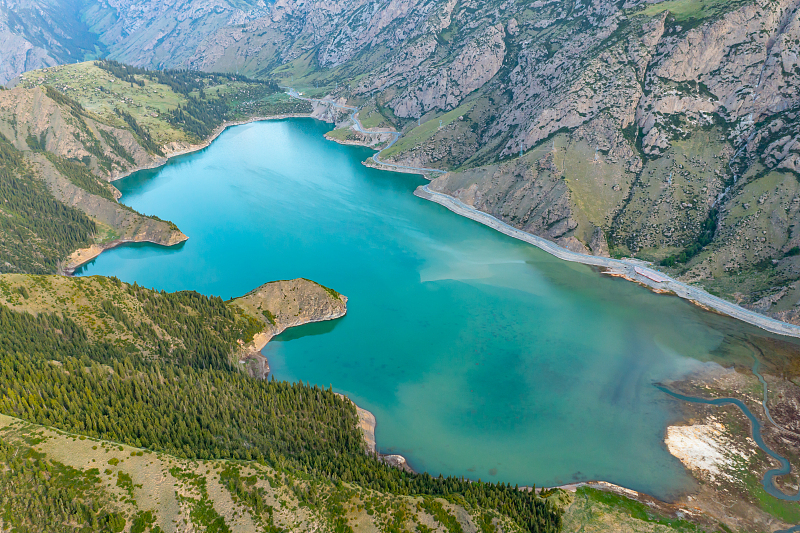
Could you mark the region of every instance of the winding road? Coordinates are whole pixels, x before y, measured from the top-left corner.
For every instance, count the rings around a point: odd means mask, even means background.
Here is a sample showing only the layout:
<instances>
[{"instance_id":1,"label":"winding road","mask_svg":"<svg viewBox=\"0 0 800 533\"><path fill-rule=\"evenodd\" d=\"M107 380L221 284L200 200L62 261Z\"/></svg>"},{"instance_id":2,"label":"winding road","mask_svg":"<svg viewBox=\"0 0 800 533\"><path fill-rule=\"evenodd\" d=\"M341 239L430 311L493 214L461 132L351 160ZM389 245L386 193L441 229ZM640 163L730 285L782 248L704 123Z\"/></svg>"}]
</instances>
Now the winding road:
<instances>
[{"instance_id":1,"label":"winding road","mask_svg":"<svg viewBox=\"0 0 800 533\"><path fill-rule=\"evenodd\" d=\"M402 134L395 131L370 131L364 129L357 116L359 108L336 103L331 100L309 98L301 96L295 89L289 87L287 94L292 97L298 99L311 102L315 102L340 109L351 111L350 117L354 124L356 130L361 133L367 135L376 135L391 134L392 138L389 144L374 154L372 158L375 163L386 167L425 174L443 174L447 172L442 170L429 168L408 166L385 162L379 159L379 154L384 151L390 148L398 141Z\"/></svg>"},{"instance_id":2,"label":"winding road","mask_svg":"<svg viewBox=\"0 0 800 533\"><path fill-rule=\"evenodd\" d=\"M430 189L429 185L422 185L415 192L416 196L439 204L453 212L478 222L507 235L535 246L559 259L599 267L607 274L623 277L646 286L657 292L670 293L733 318L738 319L773 333L800 338L800 327L767 317L712 295L701 289L676 280L652 268L645 261L616 259L584 254L566 249L546 239L515 228L493 216L467 205L453 197ZM780 463L780 467L767 471L762 479L762 484L767 492L777 498L790 501L800 501L800 495L786 495L775 484L773 478L790 473L791 466L787 459L779 455L766 445L761 435L761 424L743 402L734 398L707 399L681 395L657 384L660 390L675 398L690 402L717 405L735 404L751 421L753 439L769 455ZM374 163L386 167L425 174L446 174L444 170L402 165L381 161L378 156L397 142L402 134L395 131L370 131L365 129L357 117L359 108L336 103L330 100L303 97L292 87L286 92L291 97L350 111L350 117L357 131L366 135L392 134L391 142L372 156ZM778 428L782 429L771 417L767 403L768 387L759 370L759 362L756 357L752 370L763 386L763 407L769 421ZM800 526L796 526L776 533L800 533Z\"/></svg>"},{"instance_id":3,"label":"winding road","mask_svg":"<svg viewBox=\"0 0 800 533\"><path fill-rule=\"evenodd\" d=\"M605 273L622 277L647 286L657 292L671 293L717 312L748 323L773 333L800 338L800 327L768 317L712 295L700 288L689 285L674 279L652 268L646 262L629 259L616 259L579 253L568 250L548 240L515 228L486 213L467 205L453 197L430 189L428 184L418 188L415 192L417 196L437 203L458 214L479 222L505 234L533 245L563 260L585 264L605 269ZM331 100L303 97L291 86L286 92L291 97L350 111L356 130L365 135L380 135L388 133L393 137L391 142L372 156L373 162L386 167L425 174L444 174L448 171L429 168L408 166L385 162L379 159L380 153L394 145L401 136L400 132L388 131L375 132L364 129L357 116L359 108L340 104Z\"/></svg>"}]
</instances>

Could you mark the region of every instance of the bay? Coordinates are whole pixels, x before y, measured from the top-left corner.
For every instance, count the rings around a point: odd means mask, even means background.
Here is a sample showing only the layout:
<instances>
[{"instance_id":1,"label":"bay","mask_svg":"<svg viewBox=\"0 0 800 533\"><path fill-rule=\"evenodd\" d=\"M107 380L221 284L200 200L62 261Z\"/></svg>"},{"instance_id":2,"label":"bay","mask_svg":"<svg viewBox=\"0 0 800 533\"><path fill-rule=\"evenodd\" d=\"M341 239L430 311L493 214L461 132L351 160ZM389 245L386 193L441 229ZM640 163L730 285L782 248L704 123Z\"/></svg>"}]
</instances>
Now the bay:
<instances>
[{"instance_id":1,"label":"bay","mask_svg":"<svg viewBox=\"0 0 800 533\"><path fill-rule=\"evenodd\" d=\"M360 164L374 152L363 148L342 146L323 139L330 126L308 118L247 124L227 130L205 150L170 160L163 168L139 172L114 184L123 192L122 201L136 210L175 222L191 239L173 248L138 243L110 250L82 268L78 275L115 275L122 280L169 291L189 289L227 299L241 295L267 281L305 276L349 296L348 313L343 319L291 329L270 342L264 350L276 379L331 385L377 416L377 443L382 452L403 454L415 470L523 485L547 486L589 479L606 480L668 500L693 486L692 478L663 445L666 426L677 418L677 401L655 388L654 382L677 378L704 365L752 364L752 344L774 337L748 325L706 312L675 297L657 295L632 283L602 275L587 266L567 263L412 195L415 188L425 182L420 176L379 171Z\"/></svg>"}]
</instances>

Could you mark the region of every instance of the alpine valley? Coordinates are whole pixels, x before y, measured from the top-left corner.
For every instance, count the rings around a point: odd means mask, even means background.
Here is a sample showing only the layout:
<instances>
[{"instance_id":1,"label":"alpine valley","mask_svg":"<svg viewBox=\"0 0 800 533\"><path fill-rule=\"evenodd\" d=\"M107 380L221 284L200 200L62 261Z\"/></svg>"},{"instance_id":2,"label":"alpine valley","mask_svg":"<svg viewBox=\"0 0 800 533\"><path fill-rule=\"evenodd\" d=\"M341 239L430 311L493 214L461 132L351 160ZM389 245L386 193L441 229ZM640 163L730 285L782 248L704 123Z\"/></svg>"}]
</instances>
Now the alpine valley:
<instances>
[{"instance_id":1,"label":"alpine valley","mask_svg":"<svg viewBox=\"0 0 800 533\"><path fill-rule=\"evenodd\" d=\"M0 532L68 531L159 532L306 531L357 532L785 532L800 531L800 90L800 0L274 0L0 0L0 233ZM317 133L351 151L364 163L346 175L399 177L388 170L425 176L415 194L562 258L590 265L576 279L606 280L611 274L698 304L719 333L701 353L679 353L655 332L647 342L693 362L676 378L653 384L675 408L658 444L691 480L691 489L661 499L601 480L581 480L558 487L512 486L508 479L417 472L376 434L376 417L337 392L337 383L276 380L262 349L330 330L309 323L340 320L359 301L309 279L261 280L228 300L190 290L157 290L117 275L80 275L119 250L169 250L179 255L197 235L127 200L120 191L168 172L194 171L193 161L228 129L256 121L297 118L327 122ZM269 160L215 171L283 175ZM292 235L268 209L258 221L265 235ZM640 380L643 366L629 344L626 372ZM387 308L420 303L384 294ZM450 244L425 233L430 249ZM493 346L503 346L503 328L491 334ZM402 222L399 207L382 217Z\"/></svg>"}]
</instances>

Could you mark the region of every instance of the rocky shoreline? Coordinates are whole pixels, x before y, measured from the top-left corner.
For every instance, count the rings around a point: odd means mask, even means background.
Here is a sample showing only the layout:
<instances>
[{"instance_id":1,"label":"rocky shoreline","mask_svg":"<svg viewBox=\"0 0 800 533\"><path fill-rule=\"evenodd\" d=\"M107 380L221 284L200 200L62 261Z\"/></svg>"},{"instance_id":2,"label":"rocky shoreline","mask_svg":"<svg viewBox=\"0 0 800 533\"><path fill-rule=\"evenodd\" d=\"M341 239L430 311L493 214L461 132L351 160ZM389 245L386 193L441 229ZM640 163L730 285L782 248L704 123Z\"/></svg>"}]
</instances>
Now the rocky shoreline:
<instances>
[{"instance_id":1,"label":"rocky shoreline","mask_svg":"<svg viewBox=\"0 0 800 533\"><path fill-rule=\"evenodd\" d=\"M252 377L266 379L270 370L267 359L260 352L272 338L289 328L316 322L331 320L344 316L347 311L347 297L317 283L303 278L268 282L240 297L232 299L229 303L264 324L262 331L254 336L253 340L247 345L242 344L238 360Z\"/></svg>"},{"instance_id":2,"label":"rocky shoreline","mask_svg":"<svg viewBox=\"0 0 800 533\"><path fill-rule=\"evenodd\" d=\"M706 309L737 319L773 333L800 338L800 326L779 321L746 309L710 294L701 289L687 285L651 268L646 262L628 259L622 260L583 254L568 250L548 240L515 228L486 213L477 210L448 195L434 191L427 185L418 188L414 194L419 197L439 204L457 214L464 216L514 238L527 242L556 257L565 261L576 262L600 268L604 274L621 277L640 284L656 292L671 294L687 300Z\"/></svg>"},{"instance_id":3,"label":"rocky shoreline","mask_svg":"<svg viewBox=\"0 0 800 533\"><path fill-rule=\"evenodd\" d=\"M701 289L687 285L651 268L647 262L630 259L620 260L570 251L548 240L515 228L482 211L477 210L446 194L433 191L426 184L415 191L416 196L438 203L453 212L481 223L514 238L527 242L560 259L599 267L602 273L635 282L657 293L671 294L687 300L704 309L740 320L770 332L800 338L800 326L774 319L714 296ZM397 132L388 132L393 134L393 140L364 163L368 167L398 172L421 174L430 180L429 174L445 174L443 170L411 167L379 161L379 154L393 145L402 135ZM363 128L357 117L358 109L331 101L301 97L295 90L291 89L286 93L295 98L351 112L350 119L356 132L365 135L385 135L387 131L371 131ZM343 141L326 136L330 140L343 144L370 147L370 143L354 141Z\"/></svg>"},{"instance_id":4,"label":"rocky shoreline","mask_svg":"<svg viewBox=\"0 0 800 533\"><path fill-rule=\"evenodd\" d=\"M373 455L386 464L412 474L415 472L409 465L404 456L397 454L383 454L377 451L375 436L376 420L374 414L367 410L360 407L348 397L342 394L336 394L350 401L356 408L358 414L359 426L363 436L367 453Z\"/></svg>"}]
</instances>

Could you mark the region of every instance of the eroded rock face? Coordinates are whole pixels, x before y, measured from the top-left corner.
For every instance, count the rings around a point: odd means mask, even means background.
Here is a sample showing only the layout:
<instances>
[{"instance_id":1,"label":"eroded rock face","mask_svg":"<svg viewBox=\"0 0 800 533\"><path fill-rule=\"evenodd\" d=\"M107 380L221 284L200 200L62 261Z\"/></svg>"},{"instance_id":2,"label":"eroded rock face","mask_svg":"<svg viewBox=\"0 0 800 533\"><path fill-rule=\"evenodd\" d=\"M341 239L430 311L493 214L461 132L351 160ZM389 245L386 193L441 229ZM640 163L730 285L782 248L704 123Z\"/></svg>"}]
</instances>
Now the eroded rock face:
<instances>
[{"instance_id":1,"label":"eroded rock face","mask_svg":"<svg viewBox=\"0 0 800 533\"><path fill-rule=\"evenodd\" d=\"M74 160L91 160L90 167L99 175L108 179L131 168L151 166L160 159L146 151L129 131L104 124L88 116L77 117L68 107L61 105L48 96L43 88L37 87L30 89L18 88L0 92L0 132L14 144L17 149L25 151L30 150L27 140L30 136L45 142L43 147L49 152L64 158ZM110 171L102 170L98 164L97 154L89 151L89 144L98 144L103 154L113 165ZM133 160L133 163L124 158L109 145L103 133L114 138L117 142Z\"/></svg>"},{"instance_id":2,"label":"eroded rock face","mask_svg":"<svg viewBox=\"0 0 800 533\"><path fill-rule=\"evenodd\" d=\"M527 5L483 0L404 0L356 1L280 0L270 5L252 1L235 6L224 0L185 0L172 5L110 0L92 9L87 18L98 22L106 12L119 12L99 26L115 57L126 60L133 50L144 51L134 63L273 75L285 82L316 69L315 79L335 80L334 97L360 106L367 101L412 142L383 155L388 161L414 166L464 170L468 178L451 177L444 188L470 198L504 220L575 248L659 261L683 253L699 242L708 253L691 253L673 273L688 281L721 282L720 294L745 293L744 303L755 303L800 279L800 271L785 254L800 243L800 234L791 219L794 189L771 172L797 174L800 164L800 66L796 42L800 41L800 0L732 0L693 12L668 12L671 4L638 0L621 3L610 0L538 0ZM733 274L775 262L775 287L734 280ZM794 316L783 300L763 312ZM320 107L315 112L325 120L340 122L342 115ZM425 127L425 121L441 121L440 127ZM703 237L712 224L712 243Z\"/></svg>"},{"instance_id":3,"label":"eroded rock face","mask_svg":"<svg viewBox=\"0 0 800 533\"><path fill-rule=\"evenodd\" d=\"M105 50L102 44L81 18L81 14L76 3L68 0L6 0L0 4L0 84L4 84L27 71L82 60L87 53L104 54Z\"/></svg>"},{"instance_id":4,"label":"eroded rock face","mask_svg":"<svg viewBox=\"0 0 800 533\"><path fill-rule=\"evenodd\" d=\"M445 69L416 71L412 76L406 76L406 80L411 86L403 93L389 103L398 117L418 117L427 112L435 109L446 110L454 109L469 94L485 85L499 70L505 57L504 29L501 25L491 26L480 36L466 44L456 59Z\"/></svg>"}]
</instances>

